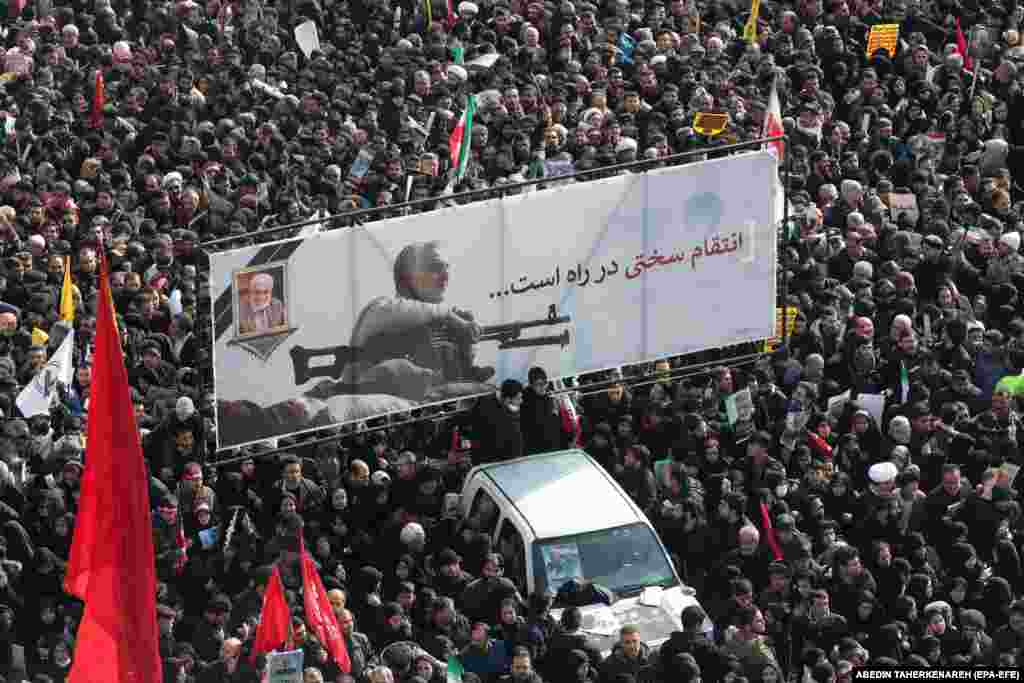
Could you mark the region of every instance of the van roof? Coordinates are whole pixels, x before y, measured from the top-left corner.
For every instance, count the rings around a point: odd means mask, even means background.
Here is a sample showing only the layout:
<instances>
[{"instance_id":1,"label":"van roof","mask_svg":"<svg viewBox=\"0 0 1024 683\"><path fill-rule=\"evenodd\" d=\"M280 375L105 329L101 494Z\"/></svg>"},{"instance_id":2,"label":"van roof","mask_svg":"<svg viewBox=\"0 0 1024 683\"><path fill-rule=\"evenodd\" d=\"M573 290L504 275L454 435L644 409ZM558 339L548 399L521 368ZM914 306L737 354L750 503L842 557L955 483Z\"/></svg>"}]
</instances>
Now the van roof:
<instances>
[{"instance_id":1,"label":"van roof","mask_svg":"<svg viewBox=\"0 0 1024 683\"><path fill-rule=\"evenodd\" d=\"M642 520L639 510L604 469L581 450L567 450L525 457L501 463L485 465L480 468L508 498L531 527L536 538L543 539L582 533L630 524Z\"/></svg>"}]
</instances>

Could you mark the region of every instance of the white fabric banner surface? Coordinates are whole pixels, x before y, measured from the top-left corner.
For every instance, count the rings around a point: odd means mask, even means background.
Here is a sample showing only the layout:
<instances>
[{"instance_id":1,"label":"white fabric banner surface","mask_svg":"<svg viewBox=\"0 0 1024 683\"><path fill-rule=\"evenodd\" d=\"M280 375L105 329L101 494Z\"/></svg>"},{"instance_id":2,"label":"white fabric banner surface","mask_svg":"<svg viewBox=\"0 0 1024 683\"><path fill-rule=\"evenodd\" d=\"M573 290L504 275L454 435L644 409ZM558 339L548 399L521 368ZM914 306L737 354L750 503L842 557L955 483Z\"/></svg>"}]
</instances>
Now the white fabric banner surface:
<instances>
[{"instance_id":1,"label":"white fabric banner surface","mask_svg":"<svg viewBox=\"0 0 1024 683\"><path fill-rule=\"evenodd\" d=\"M450 398L488 393L506 378L525 380L529 367L539 365L553 378L767 338L774 334L776 295L776 159L768 153L755 153L589 182L409 216L211 255L211 292L214 299L215 372L221 448L424 405ZM473 323L482 327L483 337L472 344Z\"/></svg>"}]
</instances>

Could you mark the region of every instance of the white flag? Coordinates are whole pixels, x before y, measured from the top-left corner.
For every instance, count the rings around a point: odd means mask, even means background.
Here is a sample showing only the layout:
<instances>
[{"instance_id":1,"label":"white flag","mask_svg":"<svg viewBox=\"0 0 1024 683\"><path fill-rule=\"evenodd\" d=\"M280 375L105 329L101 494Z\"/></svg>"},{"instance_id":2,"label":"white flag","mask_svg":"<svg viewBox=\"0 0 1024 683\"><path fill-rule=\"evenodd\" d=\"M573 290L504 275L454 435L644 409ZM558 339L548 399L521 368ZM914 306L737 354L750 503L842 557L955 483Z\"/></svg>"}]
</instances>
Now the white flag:
<instances>
[{"instance_id":1,"label":"white flag","mask_svg":"<svg viewBox=\"0 0 1024 683\"><path fill-rule=\"evenodd\" d=\"M309 237L318 233L323 229L323 222L317 222L305 226L299 234L299 237ZM327 217L328 213L322 209L318 209L316 213L312 216L310 220L321 220Z\"/></svg>"},{"instance_id":2,"label":"white flag","mask_svg":"<svg viewBox=\"0 0 1024 683\"><path fill-rule=\"evenodd\" d=\"M56 385L58 381L70 387L73 376L73 365L74 331L69 329L61 344L44 367L21 392L17 398L16 403L19 410L26 419L41 414L48 414L51 406L57 396Z\"/></svg>"},{"instance_id":3,"label":"white flag","mask_svg":"<svg viewBox=\"0 0 1024 683\"><path fill-rule=\"evenodd\" d=\"M168 309L173 316L177 316L182 314L184 310L183 305L183 295L180 289L175 289L171 294L168 301Z\"/></svg>"}]
</instances>

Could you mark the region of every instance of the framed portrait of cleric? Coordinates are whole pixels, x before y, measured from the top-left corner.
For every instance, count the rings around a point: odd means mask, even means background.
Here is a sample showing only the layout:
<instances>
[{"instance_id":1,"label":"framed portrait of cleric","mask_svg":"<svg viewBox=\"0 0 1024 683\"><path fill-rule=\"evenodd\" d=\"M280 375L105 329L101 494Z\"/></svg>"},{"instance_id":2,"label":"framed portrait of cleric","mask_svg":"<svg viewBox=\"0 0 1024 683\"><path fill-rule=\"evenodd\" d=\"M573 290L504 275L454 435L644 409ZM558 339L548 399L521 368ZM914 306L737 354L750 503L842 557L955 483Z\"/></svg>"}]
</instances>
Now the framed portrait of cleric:
<instances>
[{"instance_id":1,"label":"framed portrait of cleric","mask_svg":"<svg viewBox=\"0 0 1024 683\"><path fill-rule=\"evenodd\" d=\"M291 329L288 290L288 271L286 262L275 262L256 267L237 270L233 274L235 338L239 340L270 336L286 333Z\"/></svg>"}]
</instances>

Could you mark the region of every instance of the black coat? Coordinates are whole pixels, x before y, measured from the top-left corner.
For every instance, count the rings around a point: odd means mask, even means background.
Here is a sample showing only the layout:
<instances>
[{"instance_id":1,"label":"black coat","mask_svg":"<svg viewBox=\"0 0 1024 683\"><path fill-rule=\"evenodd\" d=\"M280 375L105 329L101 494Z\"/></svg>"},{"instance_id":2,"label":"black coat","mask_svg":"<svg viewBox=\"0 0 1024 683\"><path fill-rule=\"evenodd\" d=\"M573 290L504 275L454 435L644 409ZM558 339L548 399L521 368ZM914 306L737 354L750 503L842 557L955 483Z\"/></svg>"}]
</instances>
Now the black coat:
<instances>
[{"instance_id":1,"label":"black coat","mask_svg":"<svg viewBox=\"0 0 1024 683\"><path fill-rule=\"evenodd\" d=\"M473 431L477 444L474 444L473 462L480 464L505 461L524 456L524 441L521 425L520 415L509 412L496 396L487 396L479 400L473 411Z\"/></svg>"},{"instance_id":2,"label":"black coat","mask_svg":"<svg viewBox=\"0 0 1024 683\"><path fill-rule=\"evenodd\" d=\"M569 443L563 430L561 417L555 399L548 395L539 395L530 386L524 390L521 412L522 420L522 430L526 454L530 455L560 450L564 449Z\"/></svg>"},{"instance_id":3,"label":"black coat","mask_svg":"<svg viewBox=\"0 0 1024 683\"><path fill-rule=\"evenodd\" d=\"M604 659L600 647L594 639L579 632L573 633L558 633L551 640L544 662L544 679L550 681L571 681L575 676L575 671L566 670L570 659L568 654L573 650L580 650L586 654L592 668L599 671Z\"/></svg>"}]
</instances>

